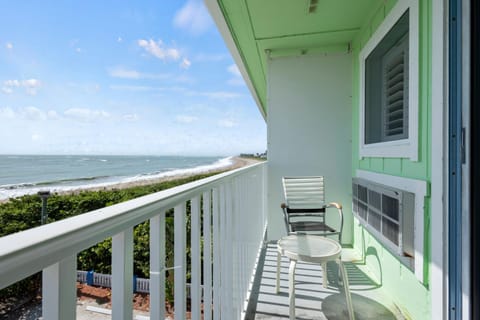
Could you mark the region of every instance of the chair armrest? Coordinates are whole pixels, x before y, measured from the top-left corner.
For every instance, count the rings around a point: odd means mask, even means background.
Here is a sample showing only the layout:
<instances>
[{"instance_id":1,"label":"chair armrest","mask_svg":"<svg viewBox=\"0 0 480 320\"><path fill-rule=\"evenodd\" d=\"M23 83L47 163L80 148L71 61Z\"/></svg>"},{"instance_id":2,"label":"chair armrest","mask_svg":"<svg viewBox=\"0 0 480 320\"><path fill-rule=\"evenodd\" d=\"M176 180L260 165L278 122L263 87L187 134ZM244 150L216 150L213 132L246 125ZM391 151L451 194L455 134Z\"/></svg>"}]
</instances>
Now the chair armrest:
<instances>
[{"instance_id":1,"label":"chair armrest","mask_svg":"<svg viewBox=\"0 0 480 320\"><path fill-rule=\"evenodd\" d=\"M340 224L339 243L343 242L342 241L343 223L344 225L343 216L343 212L342 205L338 203L334 202L330 202L327 206L327 208L336 208L338 211L339 216L340 220Z\"/></svg>"},{"instance_id":2,"label":"chair armrest","mask_svg":"<svg viewBox=\"0 0 480 320\"><path fill-rule=\"evenodd\" d=\"M338 203L334 202L332 202L328 204L327 207L327 208L331 208L334 207L340 210L342 209L342 205Z\"/></svg>"}]
</instances>

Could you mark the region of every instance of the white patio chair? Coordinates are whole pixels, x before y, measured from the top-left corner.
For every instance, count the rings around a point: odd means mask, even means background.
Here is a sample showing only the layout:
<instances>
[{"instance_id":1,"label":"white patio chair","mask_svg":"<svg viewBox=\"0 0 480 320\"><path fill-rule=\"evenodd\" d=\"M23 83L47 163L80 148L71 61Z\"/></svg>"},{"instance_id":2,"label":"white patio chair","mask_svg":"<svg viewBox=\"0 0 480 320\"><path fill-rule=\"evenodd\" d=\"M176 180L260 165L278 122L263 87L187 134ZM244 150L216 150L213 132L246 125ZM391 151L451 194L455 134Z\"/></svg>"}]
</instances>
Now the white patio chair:
<instances>
[{"instance_id":1,"label":"white patio chair","mask_svg":"<svg viewBox=\"0 0 480 320\"><path fill-rule=\"evenodd\" d=\"M323 176L308 176L306 177L283 177L282 179L285 201L287 203L282 203L281 207L283 211L286 230L288 234L308 233L329 236L338 235L338 241L341 243L343 224L343 213L341 205L335 202L325 203L325 185ZM336 208L339 216L339 225L334 227L326 223L326 214L330 212L329 208Z\"/></svg>"},{"instance_id":2,"label":"white patio chair","mask_svg":"<svg viewBox=\"0 0 480 320\"><path fill-rule=\"evenodd\" d=\"M337 236L340 244L342 239L343 217L342 205L335 202L325 203L325 185L323 176L295 176L293 177L283 177L282 180L285 202L281 204L286 230L288 235L295 234L312 234L330 237L331 236ZM330 212L336 212L338 213L338 224L336 227L326 222L326 215ZM326 289L328 284L327 281L326 262L322 267L323 271L323 284ZM279 273L280 255L278 252L277 261L277 271Z\"/></svg>"}]
</instances>

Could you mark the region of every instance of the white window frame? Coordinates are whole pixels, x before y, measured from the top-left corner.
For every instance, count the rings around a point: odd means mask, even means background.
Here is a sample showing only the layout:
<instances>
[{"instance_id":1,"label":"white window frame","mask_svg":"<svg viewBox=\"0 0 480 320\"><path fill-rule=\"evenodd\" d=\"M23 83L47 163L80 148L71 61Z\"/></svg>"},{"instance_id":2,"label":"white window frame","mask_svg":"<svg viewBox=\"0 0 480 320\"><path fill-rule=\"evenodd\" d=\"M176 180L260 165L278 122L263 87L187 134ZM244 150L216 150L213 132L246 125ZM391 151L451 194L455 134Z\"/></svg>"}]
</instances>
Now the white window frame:
<instances>
[{"instance_id":1,"label":"white window frame","mask_svg":"<svg viewBox=\"0 0 480 320\"><path fill-rule=\"evenodd\" d=\"M418 52L419 29L418 22L418 1L414 0L402 0L398 2L361 51L359 55L360 63L360 112L359 116L360 124L360 133L359 154L360 158L371 157L408 158L413 161L418 161L418 88L419 82L418 61L419 57ZM409 11L409 64L408 69L409 79L408 88L409 92L408 99L408 138L399 140L384 142L365 144L365 63L367 58L407 10Z\"/></svg>"},{"instance_id":2,"label":"white window frame","mask_svg":"<svg viewBox=\"0 0 480 320\"><path fill-rule=\"evenodd\" d=\"M416 278L423 283L425 281L423 272L424 268L424 219L425 197L429 196L429 190L427 181L394 176L361 170L356 170L356 177L365 179L380 184L386 185L413 193L415 196L414 210L415 210L413 217L414 221L414 237L413 241L414 247L414 265L413 267Z\"/></svg>"}]
</instances>

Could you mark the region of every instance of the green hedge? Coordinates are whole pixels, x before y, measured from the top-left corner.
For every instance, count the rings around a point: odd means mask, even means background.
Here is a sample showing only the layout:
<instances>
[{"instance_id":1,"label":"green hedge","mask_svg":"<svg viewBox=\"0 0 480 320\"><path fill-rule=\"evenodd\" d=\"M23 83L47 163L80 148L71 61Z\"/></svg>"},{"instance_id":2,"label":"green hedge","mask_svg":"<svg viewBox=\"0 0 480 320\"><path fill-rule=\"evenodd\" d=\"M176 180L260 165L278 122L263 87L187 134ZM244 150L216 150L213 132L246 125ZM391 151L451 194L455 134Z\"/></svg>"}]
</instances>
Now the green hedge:
<instances>
[{"instance_id":1,"label":"green hedge","mask_svg":"<svg viewBox=\"0 0 480 320\"><path fill-rule=\"evenodd\" d=\"M124 189L97 191L82 191L77 194L62 195L54 194L49 198L47 207L48 215L48 223L60 220L146 195L207 177L219 173L204 174L145 186L132 187ZM41 207L41 199L36 195L25 195L0 204L0 237L13 233L29 229L40 225ZM111 273L111 237L77 254L77 270L91 270L102 273ZM137 225L134 229L134 273L140 277L149 278L149 221ZM166 212L166 262L167 266L173 265L173 209ZM21 292L27 288L35 288L39 287L34 282L38 282L38 277L32 277L0 291L0 297L4 297ZM187 228L190 229L190 206L187 202ZM172 287L172 275L167 274L167 288ZM187 247L187 264L190 260L189 256L190 248Z\"/></svg>"}]
</instances>

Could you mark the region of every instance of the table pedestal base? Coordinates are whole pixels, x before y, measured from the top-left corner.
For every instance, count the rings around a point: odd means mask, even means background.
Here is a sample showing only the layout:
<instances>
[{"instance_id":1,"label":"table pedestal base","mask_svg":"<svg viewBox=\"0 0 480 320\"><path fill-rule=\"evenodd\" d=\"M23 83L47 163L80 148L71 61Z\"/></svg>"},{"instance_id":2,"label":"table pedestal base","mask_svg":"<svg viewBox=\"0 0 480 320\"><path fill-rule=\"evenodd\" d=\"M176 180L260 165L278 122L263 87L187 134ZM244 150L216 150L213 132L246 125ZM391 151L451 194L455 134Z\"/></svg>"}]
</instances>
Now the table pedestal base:
<instances>
[{"instance_id":1,"label":"table pedestal base","mask_svg":"<svg viewBox=\"0 0 480 320\"><path fill-rule=\"evenodd\" d=\"M290 320L295 320L295 271L297 263L297 260L291 259L290 258L289 273L289 315ZM350 320L355 320L353 309L353 305L349 288L349 283L347 275L345 268L340 258L335 260L339 267L343 283L347 307L348 312ZM281 255L279 252L277 255L277 264L276 287L276 293L278 294L280 291L280 269ZM327 264L322 262L323 274L324 278L323 281L323 285L326 289L327 285L327 272L326 268Z\"/></svg>"}]
</instances>

